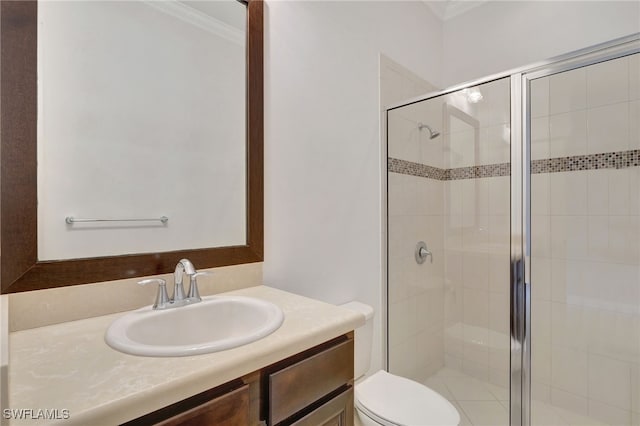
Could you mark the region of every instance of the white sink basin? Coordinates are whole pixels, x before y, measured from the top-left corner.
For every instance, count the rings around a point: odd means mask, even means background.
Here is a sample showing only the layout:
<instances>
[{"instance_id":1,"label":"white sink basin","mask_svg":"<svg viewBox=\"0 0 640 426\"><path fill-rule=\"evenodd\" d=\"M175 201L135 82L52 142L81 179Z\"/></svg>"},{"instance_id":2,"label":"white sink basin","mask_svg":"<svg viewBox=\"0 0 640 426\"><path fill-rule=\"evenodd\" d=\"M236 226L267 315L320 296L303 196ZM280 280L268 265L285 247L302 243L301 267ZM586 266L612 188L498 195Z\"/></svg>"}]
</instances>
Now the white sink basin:
<instances>
[{"instance_id":1,"label":"white sink basin","mask_svg":"<svg viewBox=\"0 0 640 426\"><path fill-rule=\"evenodd\" d=\"M256 341L270 334L279 328L284 319L284 314L279 307L269 302L254 298L238 296L212 296L203 298L201 303L163 310L153 310L150 306L129 313L115 320L106 331L105 342L114 349L133 355L152 356L186 356L221 351Z\"/></svg>"}]
</instances>

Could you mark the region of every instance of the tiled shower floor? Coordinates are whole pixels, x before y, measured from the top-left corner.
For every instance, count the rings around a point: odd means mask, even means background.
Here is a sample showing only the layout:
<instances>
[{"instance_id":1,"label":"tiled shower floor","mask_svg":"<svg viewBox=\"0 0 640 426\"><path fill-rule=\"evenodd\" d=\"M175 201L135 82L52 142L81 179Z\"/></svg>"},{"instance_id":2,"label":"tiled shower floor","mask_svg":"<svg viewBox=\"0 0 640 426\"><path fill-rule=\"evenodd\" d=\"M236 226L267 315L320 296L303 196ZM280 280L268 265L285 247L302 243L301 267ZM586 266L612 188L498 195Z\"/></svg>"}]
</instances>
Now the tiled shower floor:
<instances>
[{"instance_id":1,"label":"tiled shower floor","mask_svg":"<svg viewBox=\"0 0 640 426\"><path fill-rule=\"evenodd\" d=\"M508 426L508 390L477 379L458 371L445 367L425 381L424 384L442 395L455 405L461 417L461 426ZM532 405L532 425L537 426L601 426L606 424L542 402L534 401Z\"/></svg>"}]
</instances>

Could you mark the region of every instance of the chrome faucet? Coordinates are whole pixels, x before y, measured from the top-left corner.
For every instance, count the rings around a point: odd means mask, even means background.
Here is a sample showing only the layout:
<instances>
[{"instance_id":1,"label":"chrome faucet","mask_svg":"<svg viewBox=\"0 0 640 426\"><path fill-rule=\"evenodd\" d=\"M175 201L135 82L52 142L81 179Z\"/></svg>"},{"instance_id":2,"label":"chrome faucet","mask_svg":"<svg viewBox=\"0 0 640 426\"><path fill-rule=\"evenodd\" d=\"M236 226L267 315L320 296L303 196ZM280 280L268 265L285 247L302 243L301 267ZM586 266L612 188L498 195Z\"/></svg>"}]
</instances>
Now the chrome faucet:
<instances>
[{"instance_id":1,"label":"chrome faucet","mask_svg":"<svg viewBox=\"0 0 640 426\"><path fill-rule=\"evenodd\" d=\"M186 273L190 277L194 276L197 272L192 263L187 259L181 259L177 264L174 273L174 292L172 300L174 304L178 304L176 306L182 305L190 303L190 301L185 295L183 284L183 274Z\"/></svg>"},{"instance_id":2,"label":"chrome faucet","mask_svg":"<svg viewBox=\"0 0 640 426\"><path fill-rule=\"evenodd\" d=\"M158 284L158 292L153 309L158 310L173 308L200 302L202 300L197 287L197 277L204 275L210 275L213 273L205 271L199 273L188 259L181 259L176 266L174 273L174 282L175 284L173 297L169 298L167 293L165 280L157 278L142 280L137 283L143 285L155 283ZM184 273L188 275L190 279L190 286L188 295L186 297L183 285L183 277Z\"/></svg>"}]
</instances>

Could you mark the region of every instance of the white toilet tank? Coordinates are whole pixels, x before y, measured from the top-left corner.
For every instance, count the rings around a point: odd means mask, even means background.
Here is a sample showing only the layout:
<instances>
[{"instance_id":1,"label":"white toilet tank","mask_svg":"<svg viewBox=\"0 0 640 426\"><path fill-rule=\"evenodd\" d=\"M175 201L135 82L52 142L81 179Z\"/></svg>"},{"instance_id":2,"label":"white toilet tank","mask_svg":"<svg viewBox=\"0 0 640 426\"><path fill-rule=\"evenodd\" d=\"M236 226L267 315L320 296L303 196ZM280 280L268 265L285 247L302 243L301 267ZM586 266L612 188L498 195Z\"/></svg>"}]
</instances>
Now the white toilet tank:
<instances>
[{"instance_id":1,"label":"white toilet tank","mask_svg":"<svg viewBox=\"0 0 640 426\"><path fill-rule=\"evenodd\" d=\"M356 380L363 376L367 372L370 367L372 349L373 331L373 321L374 311L371 306L355 301L353 301L339 306L361 313L366 317L366 324L355 330L355 337L354 374Z\"/></svg>"}]
</instances>

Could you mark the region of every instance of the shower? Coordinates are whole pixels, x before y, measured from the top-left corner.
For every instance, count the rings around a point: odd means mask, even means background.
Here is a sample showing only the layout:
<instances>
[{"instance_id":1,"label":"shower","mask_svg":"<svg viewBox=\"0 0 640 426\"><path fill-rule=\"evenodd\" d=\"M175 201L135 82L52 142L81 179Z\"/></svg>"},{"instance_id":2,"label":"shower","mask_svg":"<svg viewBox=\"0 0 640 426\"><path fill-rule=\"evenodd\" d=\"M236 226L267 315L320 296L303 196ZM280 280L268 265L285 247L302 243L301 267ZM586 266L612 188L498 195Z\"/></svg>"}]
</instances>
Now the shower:
<instances>
[{"instance_id":1,"label":"shower","mask_svg":"<svg viewBox=\"0 0 640 426\"><path fill-rule=\"evenodd\" d=\"M430 140L431 140L439 136L440 134L440 132L431 128L429 125L425 124L421 123L418 123L418 128L420 131L424 129L424 128L428 129L428 130L430 134Z\"/></svg>"},{"instance_id":2,"label":"shower","mask_svg":"<svg viewBox=\"0 0 640 426\"><path fill-rule=\"evenodd\" d=\"M387 161L381 164L387 176L386 245L386 361L389 372L415 381L446 397L458 409L463 424L527 426L610 425L640 425L640 342L637 338L640 324L638 210L637 189L640 185L640 133L630 116L640 109L640 33L516 71L499 74L439 92L430 93L387 108ZM620 130L620 138L586 136L592 122ZM424 242L433 254L433 263L415 256L417 242ZM482 101L468 98L467 93L484 93ZM431 140L442 134L442 139L425 143L421 132Z\"/></svg>"}]
</instances>

